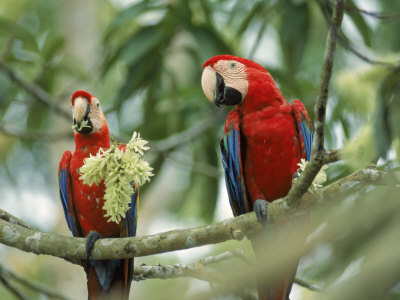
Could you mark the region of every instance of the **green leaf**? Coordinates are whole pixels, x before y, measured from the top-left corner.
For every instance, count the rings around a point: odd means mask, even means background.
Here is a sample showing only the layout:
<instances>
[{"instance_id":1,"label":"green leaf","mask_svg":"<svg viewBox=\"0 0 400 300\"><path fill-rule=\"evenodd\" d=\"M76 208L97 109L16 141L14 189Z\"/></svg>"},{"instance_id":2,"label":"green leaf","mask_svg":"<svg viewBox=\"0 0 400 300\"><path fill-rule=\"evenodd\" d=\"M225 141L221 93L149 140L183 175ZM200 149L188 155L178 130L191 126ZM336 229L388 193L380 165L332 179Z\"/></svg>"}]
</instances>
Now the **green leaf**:
<instances>
[{"instance_id":1,"label":"green leaf","mask_svg":"<svg viewBox=\"0 0 400 300\"><path fill-rule=\"evenodd\" d=\"M232 47L225 42L223 37L218 34L214 29L209 26L205 25L193 25L189 28L192 35L196 40L198 45L202 51L198 51L199 59L200 61L204 62L210 58L216 55L223 53L234 53Z\"/></svg>"},{"instance_id":2,"label":"green leaf","mask_svg":"<svg viewBox=\"0 0 400 300\"><path fill-rule=\"evenodd\" d=\"M380 156L385 157L392 144L393 139L400 138L400 117L399 119L400 111L400 67L392 70L382 82L377 97L378 102L377 105L377 112L375 118L375 137L377 149Z\"/></svg>"},{"instance_id":3,"label":"green leaf","mask_svg":"<svg viewBox=\"0 0 400 300\"><path fill-rule=\"evenodd\" d=\"M151 53L154 48L160 47L162 42L164 42L166 37L164 32L160 30L157 26L150 26L148 27L144 27L134 34L124 47L121 54L121 58L125 60L127 64L135 64L138 60L143 59Z\"/></svg>"},{"instance_id":4,"label":"green leaf","mask_svg":"<svg viewBox=\"0 0 400 300\"><path fill-rule=\"evenodd\" d=\"M246 31L249 26L251 22L262 7L262 2L259 2L252 6L251 10L247 13L245 17L242 21L238 29L237 34L239 36L240 36Z\"/></svg>"},{"instance_id":5,"label":"green leaf","mask_svg":"<svg viewBox=\"0 0 400 300\"><path fill-rule=\"evenodd\" d=\"M280 35L280 42L283 53L285 63L290 75L294 76L298 69L304 53L308 38L309 32L309 14L307 4L296 5L290 2L287 2L281 19L281 24L279 29Z\"/></svg>"},{"instance_id":6,"label":"green leaf","mask_svg":"<svg viewBox=\"0 0 400 300\"><path fill-rule=\"evenodd\" d=\"M352 20L359 31L361 35L366 46L371 47L371 34L372 36L371 30L364 17L359 11L357 7L352 0L348 0L345 5L348 5L350 9L349 15Z\"/></svg>"}]
</instances>

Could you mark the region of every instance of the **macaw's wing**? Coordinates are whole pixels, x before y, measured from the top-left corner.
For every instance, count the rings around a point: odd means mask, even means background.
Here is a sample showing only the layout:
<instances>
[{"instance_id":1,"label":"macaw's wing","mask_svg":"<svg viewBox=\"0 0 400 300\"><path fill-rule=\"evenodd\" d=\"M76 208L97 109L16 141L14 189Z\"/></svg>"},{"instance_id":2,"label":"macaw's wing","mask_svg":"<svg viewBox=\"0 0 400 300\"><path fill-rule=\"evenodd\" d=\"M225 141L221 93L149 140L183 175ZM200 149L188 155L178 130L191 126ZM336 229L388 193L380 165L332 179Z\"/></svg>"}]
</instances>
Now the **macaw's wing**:
<instances>
[{"instance_id":1,"label":"macaw's wing","mask_svg":"<svg viewBox=\"0 0 400 300\"><path fill-rule=\"evenodd\" d=\"M71 183L70 168L70 162L72 155L70 151L66 151L63 155L61 160L59 164L58 176L59 180L59 188L60 198L63 208L66 221L70 230L74 236L82 236L81 229L76 217L73 204Z\"/></svg>"},{"instance_id":2,"label":"macaw's wing","mask_svg":"<svg viewBox=\"0 0 400 300\"><path fill-rule=\"evenodd\" d=\"M302 157L310 161L312 152L313 136L313 128L312 123L304 106L302 102L296 99L292 104L292 112L294 116L298 131L300 140L302 153Z\"/></svg>"},{"instance_id":3,"label":"macaw's wing","mask_svg":"<svg viewBox=\"0 0 400 300\"><path fill-rule=\"evenodd\" d=\"M225 174L225 179L230 203L233 213L235 216L243 214L251 210L247 197L246 187L244 181L241 147L241 140L239 122L239 113L234 109L228 116L225 125L225 130L223 138L221 141L220 146L223 167Z\"/></svg>"},{"instance_id":4,"label":"macaw's wing","mask_svg":"<svg viewBox=\"0 0 400 300\"><path fill-rule=\"evenodd\" d=\"M127 212L126 216L126 220L127 236L132 237L132 236L136 236L137 222L137 210L139 202L139 189L137 184L133 184L134 189L134 193L131 197L131 201L130 208Z\"/></svg>"}]
</instances>

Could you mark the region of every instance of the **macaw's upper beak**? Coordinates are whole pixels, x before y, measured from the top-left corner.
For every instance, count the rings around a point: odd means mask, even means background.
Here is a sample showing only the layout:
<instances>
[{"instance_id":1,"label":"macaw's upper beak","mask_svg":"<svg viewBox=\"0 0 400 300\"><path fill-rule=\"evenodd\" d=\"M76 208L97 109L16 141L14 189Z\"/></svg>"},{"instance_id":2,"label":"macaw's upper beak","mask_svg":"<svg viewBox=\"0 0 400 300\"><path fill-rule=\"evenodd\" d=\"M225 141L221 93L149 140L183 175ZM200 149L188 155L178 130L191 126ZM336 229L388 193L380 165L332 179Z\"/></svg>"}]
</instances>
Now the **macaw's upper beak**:
<instances>
[{"instance_id":1,"label":"macaw's upper beak","mask_svg":"<svg viewBox=\"0 0 400 300\"><path fill-rule=\"evenodd\" d=\"M236 105L242 103L242 94L237 90L233 88L226 85L223 77L217 72L209 66L204 69L202 77L202 87L205 94L209 101L214 103L216 106L220 107L220 105Z\"/></svg>"},{"instance_id":2,"label":"macaw's upper beak","mask_svg":"<svg viewBox=\"0 0 400 300\"><path fill-rule=\"evenodd\" d=\"M73 109L74 120L74 124L76 128L76 131L81 134L88 134L92 131L93 127L92 123L89 117L90 110L90 106L87 100L83 98L79 97L75 99Z\"/></svg>"}]
</instances>

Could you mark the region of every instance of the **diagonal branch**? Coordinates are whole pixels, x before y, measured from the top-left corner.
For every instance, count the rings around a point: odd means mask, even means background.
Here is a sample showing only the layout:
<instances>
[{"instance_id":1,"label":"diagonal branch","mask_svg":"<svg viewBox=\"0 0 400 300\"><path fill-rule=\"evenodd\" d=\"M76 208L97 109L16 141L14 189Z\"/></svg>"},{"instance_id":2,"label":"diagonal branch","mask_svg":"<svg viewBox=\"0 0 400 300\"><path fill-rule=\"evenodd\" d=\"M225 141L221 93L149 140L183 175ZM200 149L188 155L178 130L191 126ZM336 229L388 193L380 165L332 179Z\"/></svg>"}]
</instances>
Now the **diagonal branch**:
<instances>
[{"instance_id":1,"label":"diagonal branch","mask_svg":"<svg viewBox=\"0 0 400 300\"><path fill-rule=\"evenodd\" d=\"M324 140L324 134L326 109L328 98L329 84L332 73L336 44L340 27L343 19L344 9L344 0L337 0L332 16L331 22L327 38L323 64L320 79L319 90L316 105L316 113L314 125L315 126L314 143L314 148L315 154L298 181L293 185L285 199L285 205L289 208L296 205L297 200L306 192L312 183L315 177L318 173L324 162L325 155Z\"/></svg>"},{"instance_id":2,"label":"diagonal branch","mask_svg":"<svg viewBox=\"0 0 400 300\"><path fill-rule=\"evenodd\" d=\"M7 277L21 284L22 285L38 292L38 293L46 295L52 298L64 300L68 300L70 299L60 294L56 291L42 284L35 282L29 280L5 268L1 265L0 266L0 277L4 277L3 278Z\"/></svg>"},{"instance_id":3,"label":"diagonal branch","mask_svg":"<svg viewBox=\"0 0 400 300\"><path fill-rule=\"evenodd\" d=\"M150 144L152 151L159 152L166 152L171 150L181 145L189 142L193 140L215 125L217 119L221 117L221 114L216 113L206 122L200 122L185 130L181 132L177 133L162 140L156 141L150 141L149 145Z\"/></svg>"},{"instance_id":4,"label":"diagonal branch","mask_svg":"<svg viewBox=\"0 0 400 300\"><path fill-rule=\"evenodd\" d=\"M45 141L56 141L66 139L72 139L73 135L72 135L71 131L66 132L54 133L47 133L31 130L26 129L28 130L21 131L10 128L0 122L0 132L4 133L5 135L17 138L26 140Z\"/></svg>"},{"instance_id":5,"label":"diagonal branch","mask_svg":"<svg viewBox=\"0 0 400 300\"><path fill-rule=\"evenodd\" d=\"M254 211L240 216L205 226L179 230L175 230L152 235L126 238L107 238L97 241L92 252L91 259L113 259L145 256L219 243L229 240L241 240L247 235L251 235L262 229ZM68 237L56 234L41 232L23 227L0 219L0 243L28 252L50 255L71 260L85 259L85 238ZM356 172L312 194L307 193L299 200L299 205L304 208L316 203L325 203L341 195L358 191L366 184L382 184L385 180L385 173L372 168L368 168ZM272 202L268 207L268 216L271 224L288 217L288 213L293 213L288 209L284 198Z\"/></svg>"},{"instance_id":6,"label":"diagonal branch","mask_svg":"<svg viewBox=\"0 0 400 300\"><path fill-rule=\"evenodd\" d=\"M203 268L206 266L215 263L236 258L250 265L254 265L253 261L247 257L241 249L237 249L229 251L213 256L205 257L194 263L185 265L180 263L172 265L165 265L159 264L152 266L143 264L139 266L134 266L134 274L133 281L140 281L148 279L164 279L181 278L186 277L214 283L225 282L217 279L224 278L222 274L215 272L211 272ZM313 291L322 291L322 288L316 284L296 277L294 282L299 285Z\"/></svg>"},{"instance_id":7,"label":"diagonal branch","mask_svg":"<svg viewBox=\"0 0 400 300\"><path fill-rule=\"evenodd\" d=\"M5 63L0 60L0 71L1 71L9 76L11 80L15 81L18 85L33 96L39 101L45 105L49 107L69 121L71 120L71 114L65 110L60 106L58 104L48 93L39 86L33 83L29 82L24 79Z\"/></svg>"},{"instance_id":8,"label":"diagonal branch","mask_svg":"<svg viewBox=\"0 0 400 300\"><path fill-rule=\"evenodd\" d=\"M0 275L0 281L4 286L4 287L12 293L17 299L22 300L28 300L28 298L22 294L19 290L12 285L11 284L1 273Z\"/></svg>"}]
</instances>

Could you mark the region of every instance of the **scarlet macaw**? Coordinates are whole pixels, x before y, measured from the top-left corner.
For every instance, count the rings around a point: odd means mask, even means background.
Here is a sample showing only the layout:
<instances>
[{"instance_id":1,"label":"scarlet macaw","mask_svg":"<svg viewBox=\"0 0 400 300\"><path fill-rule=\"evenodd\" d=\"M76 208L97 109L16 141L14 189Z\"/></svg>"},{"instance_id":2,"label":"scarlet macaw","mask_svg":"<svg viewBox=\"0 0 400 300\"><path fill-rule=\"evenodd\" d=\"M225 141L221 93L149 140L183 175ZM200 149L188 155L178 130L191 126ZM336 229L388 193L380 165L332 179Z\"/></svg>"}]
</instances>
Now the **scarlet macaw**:
<instances>
[{"instance_id":1,"label":"scarlet macaw","mask_svg":"<svg viewBox=\"0 0 400 300\"><path fill-rule=\"evenodd\" d=\"M291 187L293 177L298 169L298 164L302 158L310 160L311 154L313 134L312 124L304 106L299 100L294 100L292 106L284 99L270 74L260 65L250 60L230 55L220 55L210 59L203 64L202 87L204 92L209 101L213 102L218 106L223 105L236 106L229 114L225 123L224 134L220 146L227 189L232 210L235 216L254 210L260 222L264 222L266 217L265 204L285 196ZM276 286L272 286L267 283L258 286L259 299L288 299L296 270Z\"/></svg>"},{"instance_id":2,"label":"scarlet macaw","mask_svg":"<svg viewBox=\"0 0 400 300\"><path fill-rule=\"evenodd\" d=\"M84 159L96 154L100 148L105 150L110 148L110 137L108 127L99 100L87 92L83 91L76 91L71 97L73 121L78 127L74 130L75 152L65 151L60 162L58 171L61 201L68 226L73 235L77 237L86 237L86 247L87 261L82 262L84 268L87 275L88 299L108 298L112 295L113 299L128 299L133 272L133 259L101 260L89 260L90 252L96 240L101 237L127 237L136 235L137 215L137 205L139 201L137 184L134 188L135 192L132 197L130 208L126 213L126 218L118 224L114 222L108 222L104 216L105 212L103 208L105 188L104 184L88 186L80 179L79 169L84 163ZM87 122L86 126L80 126L82 122Z\"/></svg>"}]
</instances>

